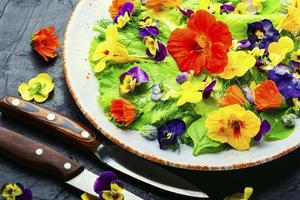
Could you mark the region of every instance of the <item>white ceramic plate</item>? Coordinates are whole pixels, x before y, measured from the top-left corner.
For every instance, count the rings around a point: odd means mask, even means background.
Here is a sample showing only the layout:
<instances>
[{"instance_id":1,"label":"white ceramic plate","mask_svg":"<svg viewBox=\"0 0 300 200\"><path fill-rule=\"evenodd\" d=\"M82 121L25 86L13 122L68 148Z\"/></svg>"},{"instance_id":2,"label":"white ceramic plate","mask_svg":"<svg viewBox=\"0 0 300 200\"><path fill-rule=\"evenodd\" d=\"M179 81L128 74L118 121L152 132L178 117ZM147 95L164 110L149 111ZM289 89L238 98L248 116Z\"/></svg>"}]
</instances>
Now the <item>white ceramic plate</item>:
<instances>
[{"instance_id":1,"label":"white ceramic plate","mask_svg":"<svg viewBox=\"0 0 300 200\"><path fill-rule=\"evenodd\" d=\"M68 86L75 101L88 120L100 131L108 138L118 145L127 150L140 156L155 162L166 165L182 168L196 170L226 170L243 168L258 165L278 158L294 150L300 146L300 134L298 130L288 138L284 140L273 142L264 142L251 148L249 151L241 152L233 150L226 151L216 154L207 154L194 157L192 153L192 148L184 145L181 146L180 153L171 151L164 151L159 149L158 142L145 140L140 134L130 131L125 131L118 128L111 123L104 115L97 101L98 91L98 81L94 76L88 61L88 54L91 42L96 35L92 30L93 27L99 19L105 18L109 18L108 8L112 0L80 0L69 21L65 35L64 46L64 70L65 76Z\"/></svg>"}]
</instances>

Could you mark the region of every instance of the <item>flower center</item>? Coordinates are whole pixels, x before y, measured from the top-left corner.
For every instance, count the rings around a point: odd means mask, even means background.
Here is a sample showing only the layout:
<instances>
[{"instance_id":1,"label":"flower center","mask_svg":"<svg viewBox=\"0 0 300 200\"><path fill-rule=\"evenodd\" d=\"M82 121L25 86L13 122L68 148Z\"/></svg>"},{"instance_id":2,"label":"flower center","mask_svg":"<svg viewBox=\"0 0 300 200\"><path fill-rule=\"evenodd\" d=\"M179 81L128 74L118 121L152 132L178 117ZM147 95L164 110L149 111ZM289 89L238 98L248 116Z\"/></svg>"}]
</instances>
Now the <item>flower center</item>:
<instances>
[{"instance_id":1,"label":"flower center","mask_svg":"<svg viewBox=\"0 0 300 200\"><path fill-rule=\"evenodd\" d=\"M197 44L198 44L196 48L193 47L194 50L198 51L202 51L207 49L210 48L211 44L207 37L205 35L201 35L197 37Z\"/></svg>"},{"instance_id":2,"label":"flower center","mask_svg":"<svg viewBox=\"0 0 300 200\"><path fill-rule=\"evenodd\" d=\"M255 32L255 36L256 35L258 39L263 39L264 35L264 33L262 31L258 30Z\"/></svg>"},{"instance_id":3,"label":"flower center","mask_svg":"<svg viewBox=\"0 0 300 200\"><path fill-rule=\"evenodd\" d=\"M230 125L233 130L234 137L240 137L241 133L240 132L241 126L241 122L239 121L232 121L230 124Z\"/></svg>"},{"instance_id":4,"label":"flower center","mask_svg":"<svg viewBox=\"0 0 300 200\"><path fill-rule=\"evenodd\" d=\"M295 66L294 69L294 74L293 74L295 78L300 78L300 68L297 66Z\"/></svg>"},{"instance_id":5,"label":"flower center","mask_svg":"<svg viewBox=\"0 0 300 200\"><path fill-rule=\"evenodd\" d=\"M109 50L105 50L103 53L103 54L108 55L109 55L110 51L109 53Z\"/></svg>"},{"instance_id":6,"label":"flower center","mask_svg":"<svg viewBox=\"0 0 300 200\"><path fill-rule=\"evenodd\" d=\"M12 195L14 190L12 189L14 188L9 188L7 191L8 194L11 195Z\"/></svg>"},{"instance_id":7,"label":"flower center","mask_svg":"<svg viewBox=\"0 0 300 200\"><path fill-rule=\"evenodd\" d=\"M164 134L166 136L165 139L170 140L172 138L173 134L171 132L165 131Z\"/></svg>"}]
</instances>

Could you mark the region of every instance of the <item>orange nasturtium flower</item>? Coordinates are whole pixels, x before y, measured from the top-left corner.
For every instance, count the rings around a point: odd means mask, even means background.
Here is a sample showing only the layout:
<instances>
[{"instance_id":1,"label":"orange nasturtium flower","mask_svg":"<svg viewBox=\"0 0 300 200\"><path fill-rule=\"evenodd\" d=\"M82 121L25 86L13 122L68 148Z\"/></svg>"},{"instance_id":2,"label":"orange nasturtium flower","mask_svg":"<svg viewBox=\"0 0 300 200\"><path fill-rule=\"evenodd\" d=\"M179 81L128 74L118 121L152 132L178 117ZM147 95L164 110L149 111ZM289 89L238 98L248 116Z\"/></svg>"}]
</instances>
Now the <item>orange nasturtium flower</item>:
<instances>
[{"instance_id":1,"label":"orange nasturtium flower","mask_svg":"<svg viewBox=\"0 0 300 200\"><path fill-rule=\"evenodd\" d=\"M264 111L270 109L279 107L283 102L282 96L281 95L275 83L271 80L267 80L256 87L254 93L255 98L254 103L256 105L256 109L260 111Z\"/></svg>"},{"instance_id":2,"label":"orange nasturtium flower","mask_svg":"<svg viewBox=\"0 0 300 200\"><path fill-rule=\"evenodd\" d=\"M249 149L251 139L257 135L260 129L260 125L261 123L259 118L252 112L245 109L238 104L233 105L221 108L219 110L209 113L206 120L205 124L208 129L208 137L213 140L218 141L222 143L227 143L236 149L241 151Z\"/></svg>"},{"instance_id":3,"label":"orange nasturtium flower","mask_svg":"<svg viewBox=\"0 0 300 200\"><path fill-rule=\"evenodd\" d=\"M238 104L242 106L244 106L246 99L240 88L236 85L233 85L229 87L226 92L224 98L220 99L220 101L219 102L221 106L227 106L231 105Z\"/></svg>"},{"instance_id":4,"label":"orange nasturtium flower","mask_svg":"<svg viewBox=\"0 0 300 200\"><path fill-rule=\"evenodd\" d=\"M109 12L113 20L115 18L118 13L119 13L121 8L126 2L130 2L134 3L134 8L136 8L138 4L139 0L113 0L112 3L109 8Z\"/></svg>"},{"instance_id":5,"label":"orange nasturtium flower","mask_svg":"<svg viewBox=\"0 0 300 200\"><path fill-rule=\"evenodd\" d=\"M117 123L121 125L127 126L133 122L135 120L136 116L137 115L135 106L130 102L128 100L122 99L115 99L111 101L110 110L110 114Z\"/></svg>"},{"instance_id":6,"label":"orange nasturtium flower","mask_svg":"<svg viewBox=\"0 0 300 200\"><path fill-rule=\"evenodd\" d=\"M197 74L204 69L210 73L218 74L223 72L225 67L228 63L228 58L227 54L232 45L232 36L227 25L223 22L217 21L215 17L208 12L203 10L200 10L192 15L187 24L187 27L183 28L178 28L173 31L170 36L168 43L168 49L170 53L176 61L181 72L188 72L192 70Z\"/></svg>"},{"instance_id":7,"label":"orange nasturtium flower","mask_svg":"<svg viewBox=\"0 0 300 200\"><path fill-rule=\"evenodd\" d=\"M156 11L161 11L165 8L171 8L180 6L182 4L182 0L146 0L145 2L145 6L148 8L152 9Z\"/></svg>"},{"instance_id":8,"label":"orange nasturtium flower","mask_svg":"<svg viewBox=\"0 0 300 200\"><path fill-rule=\"evenodd\" d=\"M55 31L55 27L51 26L47 28L42 28L38 31L32 36L31 42L35 51L44 58L45 61L48 61L49 58L55 58L57 55L57 49L60 45L59 41L58 40L58 34L54 33Z\"/></svg>"}]
</instances>

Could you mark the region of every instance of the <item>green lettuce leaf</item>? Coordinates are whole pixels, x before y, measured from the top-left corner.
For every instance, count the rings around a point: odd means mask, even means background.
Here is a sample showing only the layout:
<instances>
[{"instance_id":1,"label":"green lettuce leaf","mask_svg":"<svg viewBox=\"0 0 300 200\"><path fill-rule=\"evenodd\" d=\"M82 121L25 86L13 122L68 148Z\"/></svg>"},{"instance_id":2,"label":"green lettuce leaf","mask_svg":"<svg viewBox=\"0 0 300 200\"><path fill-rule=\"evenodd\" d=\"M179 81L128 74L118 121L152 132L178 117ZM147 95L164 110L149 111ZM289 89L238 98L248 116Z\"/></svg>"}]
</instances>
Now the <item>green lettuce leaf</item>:
<instances>
[{"instance_id":1,"label":"green lettuce leaf","mask_svg":"<svg viewBox=\"0 0 300 200\"><path fill-rule=\"evenodd\" d=\"M218 102L215 98L211 97L207 99L204 99L199 103L194 106L194 109L197 114L203 116L204 118L207 114L216 110L218 110L218 109L220 106Z\"/></svg>"},{"instance_id":2,"label":"green lettuce leaf","mask_svg":"<svg viewBox=\"0 0 300 200\"><path fill-rule=\"evenodd\" d=\"M279 0L265 0L267 1L263 2L263 10L258 14L263 15L267 15L271 14L280 13L282 6L281 1Z\"/></svg>"},{"instance_id":3,"label":"green lettuce leaf","mask_svg":"<svg viewBox=\"0 0 300 200\"><path fill-rule=\"evenodd\" d=\"M264 139L268 141L273 141L280 140L284 139L288 137L293 133L294 129L295 128L288 128L284 127L283 122L282 124L281 117L284 115L285 111L286 110L282 110L280 111L276 111L263 113L262 115L262 119L265 119L269 121L271 125L272 129L271 130L268 134L264 136Z\"/></svg>"},{"instance_id":4,"label":"green lettuce leaf","mask_svg":"<svg viewBox=\"0 0 300 200\"><path fill-rule=\"evenodd\" d=\"M211 140L207 135L207 133L208 129L205 126L205 119L203 118L200 119L191 124L192 125L188 128L187 133L191 138L193 141L194 146L193 149L193 155L195 156L199 156L200 154L211 153L216 153L221 151L225 149L226 146L223 144L219 142Z\"/></svg>"}]
</instances>

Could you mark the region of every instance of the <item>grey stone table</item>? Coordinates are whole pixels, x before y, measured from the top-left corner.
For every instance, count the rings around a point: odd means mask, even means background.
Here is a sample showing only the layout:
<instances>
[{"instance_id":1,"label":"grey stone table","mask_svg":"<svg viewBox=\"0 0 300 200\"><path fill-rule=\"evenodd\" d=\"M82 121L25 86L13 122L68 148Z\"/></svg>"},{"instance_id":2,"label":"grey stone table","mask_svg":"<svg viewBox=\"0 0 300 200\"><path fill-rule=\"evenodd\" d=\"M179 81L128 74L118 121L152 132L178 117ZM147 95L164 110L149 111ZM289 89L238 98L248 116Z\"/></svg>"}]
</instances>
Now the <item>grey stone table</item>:
<instances>
[{"instance_id":1,"label":"grey stone table","mask_svg":"<svg viewBox=\"0 0 300 200\"><path fill-rule=\"evenodd\" d=\"M63 75L63 69L60 49L58 58L54 62L48 63L44 63L37 55L33 53L29 42L31 35L40 27L44 26L55 25L60 37L61 42L69 16L78 0L0 0L0 95L14 95L18 96L17 87L22 81L26 81L37 74L43 72L49 73L55 80L56 86L54 95L43 105L52 109L61 111L62 113L70 116L90 126L78 109L72 99L67 88ZM208 193L214 199L221 199L225 196L238 191L242 191L245 186L253 186L255 190L253 199L272 200L279 199L296 200L300 199L300 151L295 151L289 155L267 164L253 168L235 171L219 172L196 172L174 169L169 169L184 177ZM41 200L46 200L79 199L81 192L67 186L50 176L44 175L18 165L4 157L0 155L0 185L6 182L14 182L18 181L23 183L33 191L34 199ZM87 168L95 173L99 173L103 170L107 170L108 168L100 164L93 158L87 156L79 150L72 148L53 138L48 138L37 130L28 126L22 122L14 120L5 116L0 116L0 126L6 127L54 147L64 153L83 164ZM146 185L119 173L120 178L126 183L126 188L147 200L164 200L168 199L181 200L188 199L180 196L170 194Z\"/></svg>"}]
</instances>

